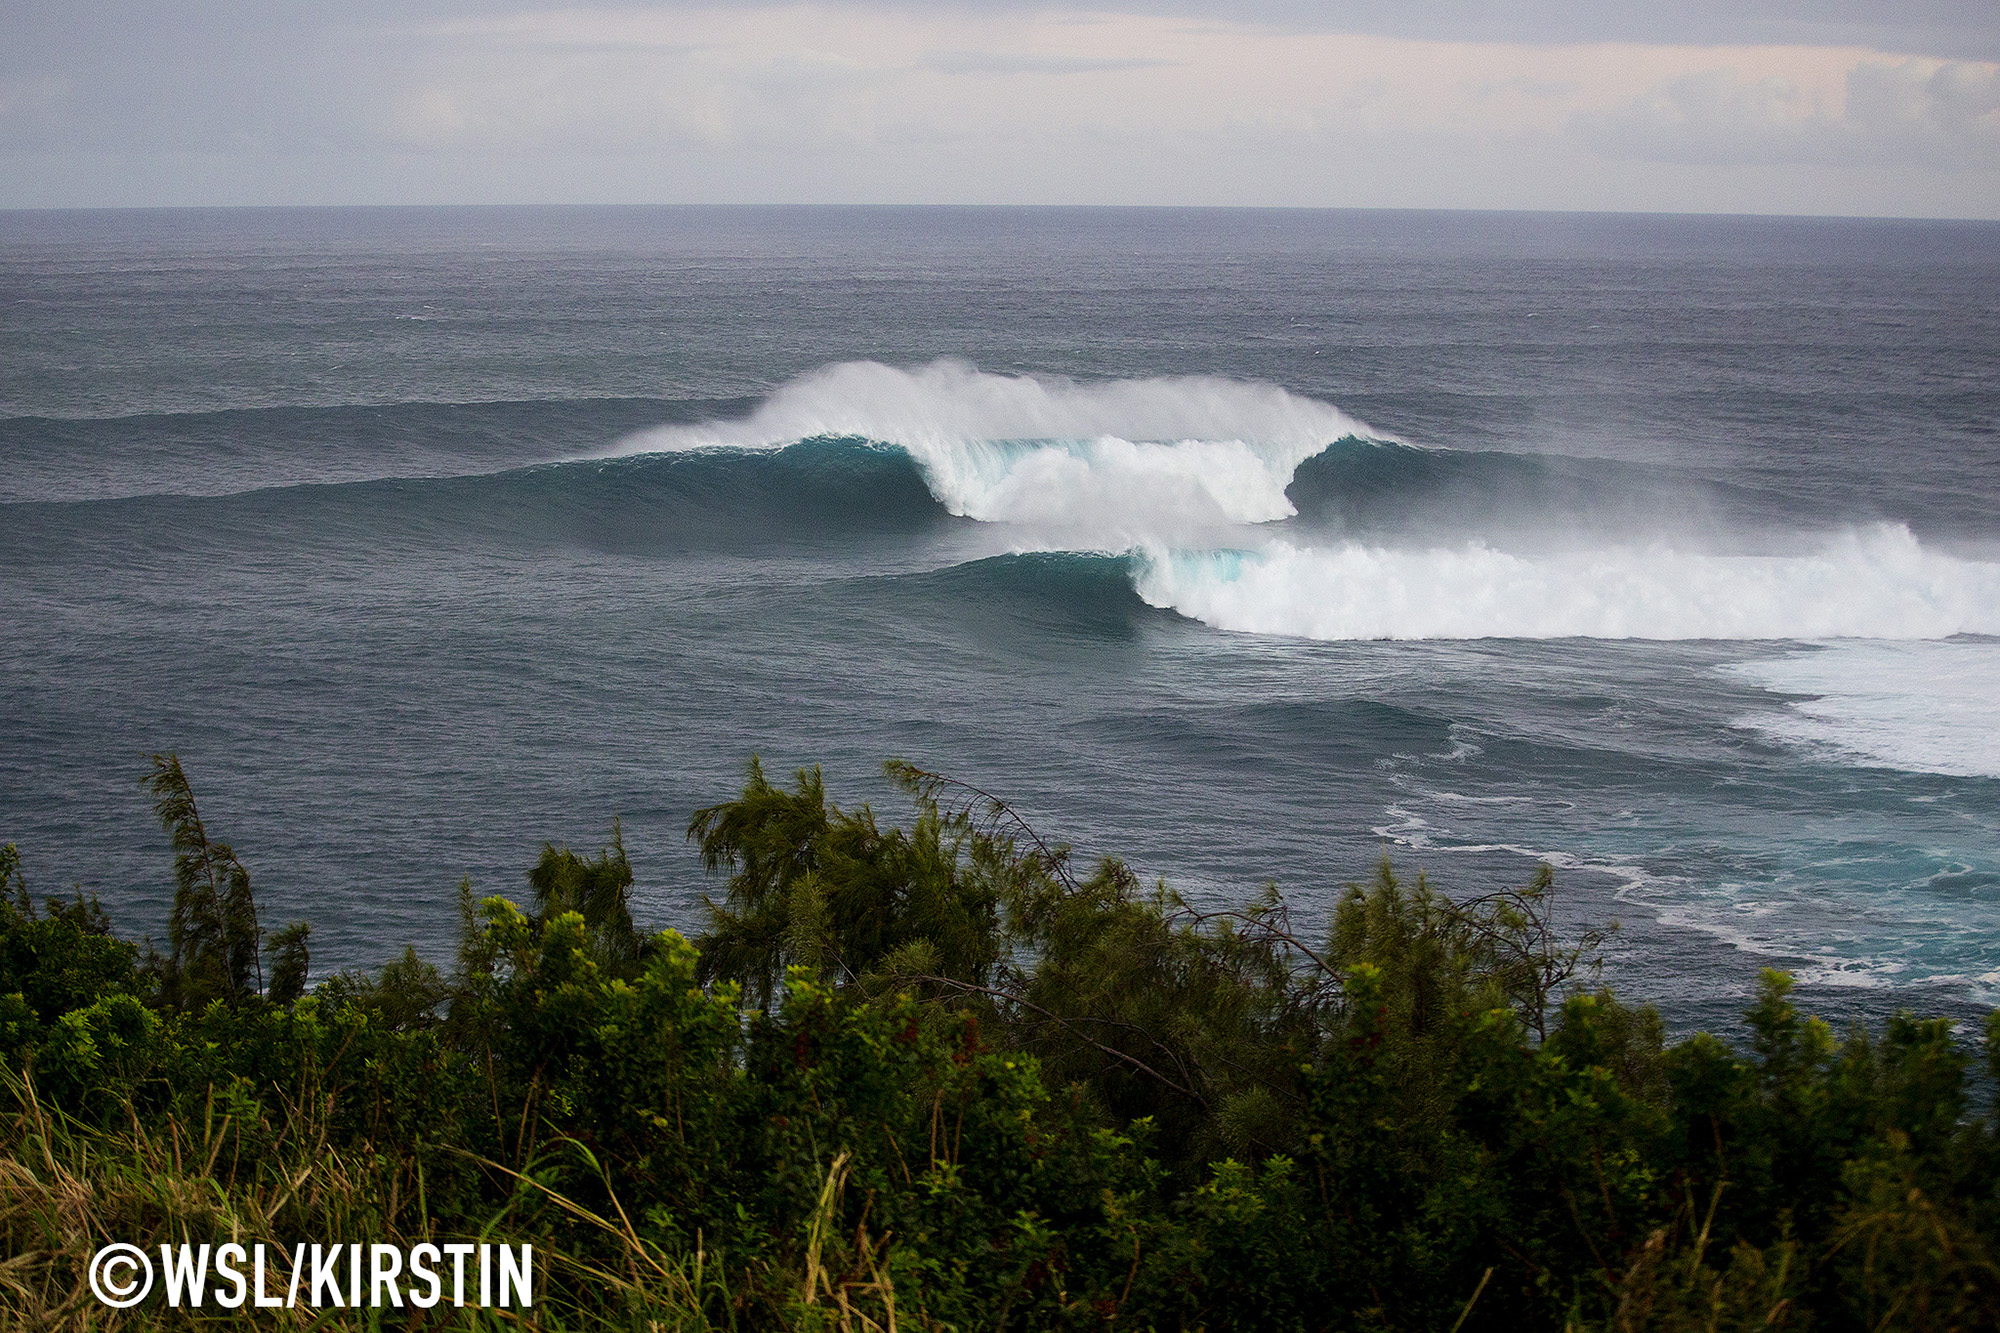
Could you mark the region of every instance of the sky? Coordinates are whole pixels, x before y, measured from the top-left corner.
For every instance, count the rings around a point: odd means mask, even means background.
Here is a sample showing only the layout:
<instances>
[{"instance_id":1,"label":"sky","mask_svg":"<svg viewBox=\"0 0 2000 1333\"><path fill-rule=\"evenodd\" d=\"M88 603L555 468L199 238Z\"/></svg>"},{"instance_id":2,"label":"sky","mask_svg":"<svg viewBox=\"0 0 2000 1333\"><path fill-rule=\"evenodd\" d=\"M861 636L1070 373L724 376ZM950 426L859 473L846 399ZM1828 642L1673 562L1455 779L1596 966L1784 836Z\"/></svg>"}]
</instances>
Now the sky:
<instances>
[{"instance_id":1,"label":"sky","mask_svg":"<svg viewBox=\"0 0 2000 1333\"><path fill-rule=\"evenodd\" d=\"M2000 218L2000 0L1514 0L1117 0L1095 5L937 2L531 4L497 0L63 0L0 0L0 207L316 204L687 203L1163 204L1612 210Z\"/></svg>"}]
</instances>

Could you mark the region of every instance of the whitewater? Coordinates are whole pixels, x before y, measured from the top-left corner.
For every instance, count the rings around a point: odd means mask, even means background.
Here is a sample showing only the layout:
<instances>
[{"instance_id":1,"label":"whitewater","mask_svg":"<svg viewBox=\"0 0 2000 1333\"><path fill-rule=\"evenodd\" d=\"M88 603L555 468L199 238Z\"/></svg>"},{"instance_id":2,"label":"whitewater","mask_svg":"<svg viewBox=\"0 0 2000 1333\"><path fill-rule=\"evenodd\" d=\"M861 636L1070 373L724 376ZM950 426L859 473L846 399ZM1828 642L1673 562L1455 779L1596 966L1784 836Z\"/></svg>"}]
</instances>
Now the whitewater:
<instances>
[{"instance_id":1,"label":"whitewater","mask_svg":"<svg viewBox=\"0 0 2000 1333\"><path fill-rule=\"evenodd\" d=\"M1622 638L1747 640L1924 639L2000 634L2000 564L1926 550L1905 525L1885 523L1812 537L1808 553L1783 555L1678 548L1663 543L1517 554L1473 540L1459 546L1390 547L1351 541L1306 545L1255 531L1300 515L1287 492L1298 466L1340 440L1390 440L1332 406L1267 385L1200 376L1087 383L985 373L963 362L946 360L908 369L868 362L835 365L784 385L746 418L648 431L621 442L605 457L706 449L773 450L816 438L849 438L906 450L947 512L1005 528L1008 549L1137 553L1136 587L1145 600L1225 630L1327 639Z\"/></svg>"}]
</instances>

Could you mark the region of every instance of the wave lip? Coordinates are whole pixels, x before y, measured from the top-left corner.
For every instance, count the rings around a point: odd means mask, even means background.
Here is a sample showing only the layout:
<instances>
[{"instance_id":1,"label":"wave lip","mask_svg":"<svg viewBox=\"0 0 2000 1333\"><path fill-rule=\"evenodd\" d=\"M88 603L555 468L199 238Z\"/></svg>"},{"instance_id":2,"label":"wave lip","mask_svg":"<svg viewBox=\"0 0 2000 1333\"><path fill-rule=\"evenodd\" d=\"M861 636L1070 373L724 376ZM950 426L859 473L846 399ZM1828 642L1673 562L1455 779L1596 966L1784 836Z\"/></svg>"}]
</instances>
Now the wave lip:
<instances>
[{"instance_id":1,"label":"wave lip","mask_svg":"<svg viewBox=\"0 0 2000 1333\"><path fill-rule=\"evenodd\" d=\"M1717 555L1656 548L1615 548L1542 556L1517 555L1480 545L1451 549L1397 549L1352 543L1321 549L1276 542L1256 552L1149 551L1137 583L1142 598L1222 629L1330 640L1528 638L1779 640L1944 638L1959 634L2000 634L2000 566L1929 552L1901 525L1882 525L1830 541L1820 552L1801 556Z\"/></svg>"},{"instance_id":2,"label":"wave lip","mask_svg":"<svg viewBox=\"0 0 2000 1333\"><path fill-rule=\"evenodd\" d=\"M1369 434L1368 428L1330 405L1265 384L1201 376L1128 379L1086 384L1065 378L992 374L952 359L907 369L867 361L837 364L784 384L744 419L658 428L625 439L614 452L623 454L721 448L769 450L816 437L850 438L899 447L913 456L939 500L953 515L1038 528L1089 549L1118 550L1147 539L1172 540L1198 531L1285 519L1296 512L1285 492L1298 465L1340 438Z\"/></svg>"},{"instance_id":3,"label":"wave lip","mask_svg":"<svg viewBox=\"0 0 2000 1333\"><path fill-rule=\"evenodd\" d=\"M1370 435L1366 427L1328 404L1269 385L1210 376L1180 376L1081 383L1068 378L993 374L948 357L909 370L875 362L840 362L786 383L743 419L658 428L628 438L615 452L628 453L706 447L771 448L816 436L856 436L915 449L973 441L1086 439L1109 435L1138 440L1239 440L1296 455L1293 465L1344 435Z\"/></svg>"}]
</instances>

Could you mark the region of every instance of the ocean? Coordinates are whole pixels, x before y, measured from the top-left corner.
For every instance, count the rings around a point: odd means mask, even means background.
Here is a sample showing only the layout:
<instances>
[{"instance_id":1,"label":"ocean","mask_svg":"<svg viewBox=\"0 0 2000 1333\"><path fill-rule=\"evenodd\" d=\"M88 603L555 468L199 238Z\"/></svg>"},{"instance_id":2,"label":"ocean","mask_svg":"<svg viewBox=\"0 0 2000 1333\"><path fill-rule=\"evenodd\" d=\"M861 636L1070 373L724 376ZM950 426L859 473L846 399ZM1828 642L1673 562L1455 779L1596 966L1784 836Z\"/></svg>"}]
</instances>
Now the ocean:
<instances>
[{"instance_id":1,"label":"ocean","mask_svg":"<svg viewBox=\"0 0 2000 1333\"><path fill-rule=\"evenodd\" d=\"M1604 980L1688 1028L1728 1029L1763 966L1791 969L1811 1006L1842 1020L1902 1007L1969 1017L2000 996L2000 224L1702 217L1243 210L711 208L0 212L0 838L18 843L32 890L97 893L124 932L164 937L172 858L141 785L150 751L179 752L210 828L248 864L266 926L310 918L315 974L380 965L406 944L448 960L457 883L518 898L543 840L594 851L620 821L642 924L697 929L707 880L684 835L692 811L732 796L752 754L777 774L820 763L838 800L906 813L879 766L901 757L998 793L1083 860L1115 854L1202 904L1242 900L1274 881L1308 922L1383 858L1457 896L1517 885L1553 864L1564 925L1616 922Z\"/></svg>"}]
</instances>

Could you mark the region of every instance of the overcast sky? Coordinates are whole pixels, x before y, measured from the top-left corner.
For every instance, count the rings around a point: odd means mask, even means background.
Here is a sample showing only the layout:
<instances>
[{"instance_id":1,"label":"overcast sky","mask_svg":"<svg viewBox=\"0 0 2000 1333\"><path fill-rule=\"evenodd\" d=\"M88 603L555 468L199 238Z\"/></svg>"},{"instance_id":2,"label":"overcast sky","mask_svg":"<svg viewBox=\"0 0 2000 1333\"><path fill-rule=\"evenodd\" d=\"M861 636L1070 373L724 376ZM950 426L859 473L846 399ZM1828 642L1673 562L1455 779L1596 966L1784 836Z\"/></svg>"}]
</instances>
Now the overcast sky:
<instances>
[{"instance_id":1,"label":"overcast sky","mask_svg":"<svg viewBox=\"0 0 2000 1333\"><path fill-rule=\"evenodd\" d=\"M1029 3L531 4L492 0L180 0L0 0L0 207L262 203L777 202L1133 203L1615 209L2000 217L2000 0L1524 0L1328 0L1125 0L1074 8Z\"/></svg>"}]
</instances>

